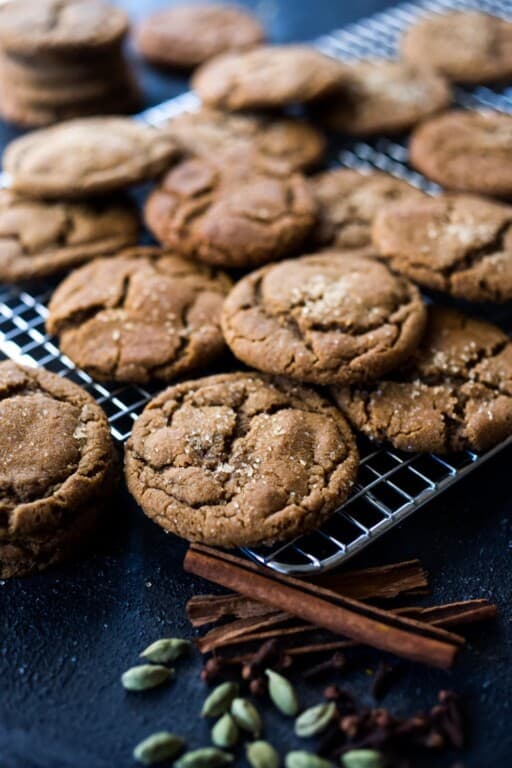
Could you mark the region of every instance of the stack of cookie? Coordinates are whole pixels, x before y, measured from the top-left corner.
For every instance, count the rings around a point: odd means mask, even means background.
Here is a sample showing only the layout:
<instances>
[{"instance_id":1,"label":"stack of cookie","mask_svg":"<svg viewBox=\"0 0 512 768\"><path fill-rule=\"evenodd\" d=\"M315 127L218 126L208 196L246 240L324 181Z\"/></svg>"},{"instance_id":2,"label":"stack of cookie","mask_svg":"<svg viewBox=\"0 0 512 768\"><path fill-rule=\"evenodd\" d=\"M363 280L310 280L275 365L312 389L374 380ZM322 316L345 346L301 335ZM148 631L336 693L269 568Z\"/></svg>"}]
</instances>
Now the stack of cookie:
<instances>
[{"instance_id":1,"label":"stack of cookie","mask_svg":"<svg viewBox=\"0 0 512 768\"><path fill-rule=\"evenodd\" d=\"M445 46L436 51L434 73L409 56L406 62L364 62L349 66L303 46L264 47L222 54L200 67L192 81L205 103L198 111L175 118L160 131L118 117L73 121L17 139L4 154L4 165L13 187L0 200L0 278L19 279L87 262L66 277L50 299L47 329L58 336L61 351L98 381L172 384L150 402L136 423L125 454L127 485L146 513L165 529L191 540L224 546L251 545L284 540L317 527L346 499L356 479L359 458L353 429L405 451L485 450L512 434L512 341L497 327L442 305L444 298L501 303L512 300L512 206L481 196L512 197L512 116L454 111L431 117L450 102L454 71ZM286 116L287 106L301 102L334 129L357 135L414 128L410 159L426 176L453 191L433 197L386 173L336 169L306 176L324 158L326 141L312 124ZM95 209L91 198L156 176L160 177L146 199L143 217L160 246L125 248L135 242L125 206ZM499 36L500 44L482 75L503 71L512 24L484 19L482 30ZM463 13L459 44L480 33ZM172 383L213 369L233 371ZM435 291L429 307L419 289Z\"/></svg>"},{"instance_id":2,"label":"stack of cookie","mask_svg":"<svg viewBox=\"0 0 512 768\"><path fill-rule=\"evenodd\" d=\"M123 113L136 111L140 102L138 87L123 51L123 43L129 28L128 18L123 11L101 0L18 0L0 6L0 113L3 118L16 124L29 127L49 124L64 119L86 115Z\"/></svg>"}]
</instances>

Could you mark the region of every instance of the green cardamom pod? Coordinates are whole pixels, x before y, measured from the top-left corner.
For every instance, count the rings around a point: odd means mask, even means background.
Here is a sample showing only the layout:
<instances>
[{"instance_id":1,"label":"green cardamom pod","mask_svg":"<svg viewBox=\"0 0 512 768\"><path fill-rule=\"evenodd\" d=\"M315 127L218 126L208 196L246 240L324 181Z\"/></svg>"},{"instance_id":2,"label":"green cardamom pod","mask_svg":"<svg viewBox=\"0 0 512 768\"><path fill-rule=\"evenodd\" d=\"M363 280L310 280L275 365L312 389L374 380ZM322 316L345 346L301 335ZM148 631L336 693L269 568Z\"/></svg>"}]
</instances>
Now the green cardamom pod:
<instances>
[{"instance_id":1,"label":"green cardamom pod","mask_svg":"<svg viewBox=\"0 0 512 768\"><path fill-rule=\"evenodd\" d=\"M290 716L296 716L299 710L299 703L297 695L293 686L286 678L270 669L265 670L269 681L269 694L272 701L277 708L284 714Z\"/></svg>"},{"instance_id":2,"label":"green cardamom pod","mask_svg":"<svg viewBox=\"0 0 512 768\"><path fill-rule=\"evenodd\" d=\"M181 656L189 652L191 645L190 641L179 638L163 638L154 642L144 649L140 654L141 657L153 662L161 664L166 664L175 660Z\"/></svg>"},{"instance_id":3,"label":"green cardamom pod","mask_svg":"<svg viewBox=\"0 0 512 768\"><path fill-rule=\"evenodd\" d=\"M218 747L232 747L238 742L239 732L236 722L229 713L225 713L217 722L212 729L211 736L213 744Z\"/></svg>"},{"instance_id":4,"label":"green cardamom pod","mask_svg":"<svg viewBox=\"0 0 512 768\"><path fill-rule=\"evenodd\" d=\"M233 762L234 756L214 747L206 747L190 751L184 754L179 760L174 763L175 768L220 768Z\"/></svg>"},{"instance_id":5,"label":"green cardamom pod","mask_svg":"<svg viewBox=\"0 0 512 768\"><path fill-rule=\"evenodd\" d=\"M260 735L262 727L262 723L260 715L258 711L252 703L246 699L242 698L236 698L232 701L231 708L231 713L237 725L242 729L249 732L256 738Z\"/></svg>"},{"instance_id":6,"label":"green cardamom pod","mask_svg":"<svg viewBox=\"0 0 512 768\"><path fill-rule=\"evenodd\" d=\"M163 666L157 665L147 664L133 667L124 672L121 678L122 686L129 691L142 691L153 688L165 682L170 678L174 676L174 670Z\"/></svg>"},{"instance_id":7,"label":"green cardamom pod","mask_svg":"<svg viewBox=\"0 0 512 768\"><path fill-rule=\"evenodd\" d=\"M286 768L332 768L332 763L325 759L307 751L298 750L296 751L292 751L287 754L285 760L285 764Z\"/></svg>"},{"instance_id":8,"label":"green cardamom pod","mask_svg":"<svg viewBox=\"0 0 512 768\"><path fill-rule=\"evenodd\" d=\"M270 743L260 740L247 744L246 753L247 760L252 768L279 768L280 760L277 750Z\"/></svg>"},{"instance_id":9,"label":"green cardamom pod","mask_svg":"<svg viewBox=\"0 0 512 768\"><path fill-rule=\"evenodd\" d=\"M295 734L302 738L308 738L316 735L324 731L335 716L336 712L336 706L334 702L324 703L311 707L307 709L299 715L295 722Z\"/></svg>"},{"instance_id":10,"label":"green cardamom pod","mask_svg":"<svg viewBox=\"0 0 512 768\"><path fill-rule=\"evenodd\" d=\"M134 759L146 765L151 765L166 760L170 760L177 756L184 746L184 741L173 733L163 731L154 733L139 743L133 751L133 755Z\"/></svg>"},{"instance_id":11,"label":"green cardamom pod","mask_svg":"<svg viewBox=\"0 0 512 768\"><path fill-rule=\"evenodd\" d=\"M384 768L385 764L385 760L381 752L370 749L355 749L347 752L341 757L341 763L344 768Z\"/></svg>"},{"instance_id":12,"label":"green cardamom pod","mask_svg":"<svg viewBox=\"0 0 512 768\"><path fill-rule=\"evenodd\" d=\"M231 682L226 682L217 686L209 695L204 702L201 712L201 717L219 717L228 711L234 698L238 695L239 687L237 683Z\"/></svg>"}]
</instances>

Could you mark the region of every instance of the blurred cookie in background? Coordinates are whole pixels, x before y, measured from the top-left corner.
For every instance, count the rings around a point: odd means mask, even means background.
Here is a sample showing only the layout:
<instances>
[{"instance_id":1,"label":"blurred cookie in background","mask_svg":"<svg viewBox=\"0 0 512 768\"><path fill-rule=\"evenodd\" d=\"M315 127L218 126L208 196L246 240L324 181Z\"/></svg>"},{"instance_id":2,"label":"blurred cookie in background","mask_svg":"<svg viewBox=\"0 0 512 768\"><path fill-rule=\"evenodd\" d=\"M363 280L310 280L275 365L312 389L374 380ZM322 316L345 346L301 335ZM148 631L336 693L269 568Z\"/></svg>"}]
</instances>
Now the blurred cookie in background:
<instances>
[{"instance_id":1,"label":"blurred cookie in background","mask_svg":"<svg viewBox=\"0 0 512 768\"><path fill-rule=\"evenodd\" d=\"M157 65L178 68L192 69L217 55L229 51L242 51L260 44L265 38L265 31L256 17L245 9L230 4L196 4L170 7L152 14L140 22L135 31L135 36L137 48L145 58Z\"/></svg>"}]
</instances>

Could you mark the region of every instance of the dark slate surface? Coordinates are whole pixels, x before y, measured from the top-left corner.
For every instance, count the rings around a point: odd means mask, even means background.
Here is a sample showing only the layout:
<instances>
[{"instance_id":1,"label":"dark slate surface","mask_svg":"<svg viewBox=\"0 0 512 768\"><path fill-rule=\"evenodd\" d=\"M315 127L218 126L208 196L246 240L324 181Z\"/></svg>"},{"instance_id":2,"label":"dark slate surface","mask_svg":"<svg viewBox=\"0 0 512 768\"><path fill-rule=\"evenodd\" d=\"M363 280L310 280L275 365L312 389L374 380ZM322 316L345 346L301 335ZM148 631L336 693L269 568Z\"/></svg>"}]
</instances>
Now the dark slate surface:
<instances>
[{"instance_id":1,"label":"dark slate surface","mask_svg":"<svg viewBox=\"0 0 512 768\"><path fill-rule=\"evenodd\" d=\"M208 743L208 726L196 717L204 695L197 658L181 665L177 682L143 696L125 694L118 682L121 671L137 662L137 654L146 644L162 635L186 635L189 630L184 615L184 604L191 595L210 590L207 584L182 573L183 544L144 519L140 511L121 492L109 527L103 531L93 552L77 562L29 579L0 583L0 768L124 768L131 765L132 745L156 729L169 728L185 736L192 747ZM510 655L512 640L510 600L512 535L510 515L510 463L512 452L507 451L373 546L354 565L378 564L419 556L432 573L433 603L472 597L488 597L498 602L501 614L498 622L473 630L456 670L449 674L403 665L403 678L385 702L400 714L431 706L440 687L454 688L464 696L471 726L471 744L465 755L426 760L425 765L451 766L460 758L467 768L504 768L512 757L512 730L510 726ZM253 4L266 19L275 40L308 39L389 5L384 1L334 2L330 0L267 0ZM181 92L186 81L140 67L149 105ZM283 753L294 745L289 721L265 710L265 732ZM368 703L372 676L361 670L349 676L346 682ZM124 5L136 16L160 3L125 0ZM318 700L313 686L302 692L304 704ZM365 666L374 670L376 657L368 654ZM0 135L3 142L13 133L3 126Z\"/></svg>"}]
</instances>

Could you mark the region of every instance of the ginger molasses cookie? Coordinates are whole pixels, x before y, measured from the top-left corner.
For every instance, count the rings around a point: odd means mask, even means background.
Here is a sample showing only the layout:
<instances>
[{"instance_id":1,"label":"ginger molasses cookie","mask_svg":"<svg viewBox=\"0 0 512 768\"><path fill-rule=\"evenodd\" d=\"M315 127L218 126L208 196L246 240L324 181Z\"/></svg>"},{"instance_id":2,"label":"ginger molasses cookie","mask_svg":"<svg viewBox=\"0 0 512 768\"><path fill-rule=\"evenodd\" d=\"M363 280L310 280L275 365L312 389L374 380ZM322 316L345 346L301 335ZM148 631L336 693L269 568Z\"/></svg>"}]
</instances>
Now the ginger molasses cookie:
<instances>
[{"instance_id":1,"label":"ginger molasses cookie","mask_svg":"<svg viewBox=\"0 0 512 768\"><path fill-rule=\"evenodd\" d=\"M338 410L312 390L281 378L273 378L254 373L234 373L204 378L170 387L150 402L136 422L125 452L125 472L129 489L146 514L166 530L190 540L226 547L259 544L289 539L319 526L347 497L357 474L358 456L354 438L345 419Z\"/></svg>"},{"instance_id":2,"label":"ginger molasses cookie","mask_svg":"<svg viewBox=\"0 0 512 768\"><path fill-rule=\"evenodd\" d=\"M407 200L389 206L378 213L374 222L373 237L378 254L393 270L401 273L423 286L448 293L456 297L474 301L506 302L512 299L512 207L479 197L459 194L432 198L425 196L419 200Z\"/></svg>"},{"instance_id":3,"label":"ginger molasses cookie","mask_svg":"<svg viewBox=\"0 0 512 768\"><path fill-rule=\"evenodd\" d=\"M86 370L96 379L143 383L153 380L167 381L212 363L224 353L225 347L220 327L220 308L231 283L224 274L207 267L194 264L171 253L150 247L127 249L118 256L96 260L71 273L58 287L50 301L47 327L49 332L58 335L61 349L76 365Z\"/></svg>"},{"instance_id":4,"label":"ginger molasses cookie","mask_svg":"<svg viewBox=\"0 0 512 768\"><path fill-rule=\"evenodd\" d=\"M287 261L265 267L248 275L235 285L224 303L222 314L222 327L226 341L236 356L247 364L261 370L317 384L362 381L375 378L401 364L413 351L424 330L426 311L418 289L405 278L395 275L384 265L357 252L340 252L332 251Z\"/></svg>"},{"instance_id":5,"label":"ginger molasses cookie","mask_svg":"<svg viewBox=\"0 0 512 768\"><path fill-rule=\"evenodd\" d=\"M204 107L197 111L184 113L170 120L167 127L180 146L190 153L216 163L223 169L234 164L239 167L256 168L260 171L274 175L287 175L291 172L310 168L320 162L325 152L326 144L324 136L311 125L302 120L270 118L255 114L245 114L227 113Z\"/></svg>"},{"instance_id":6,"label":"ginger molasses cookie","mask_svg":"<svg viewBox=\"0 0 512 768\"><path fill-rule=\"evenodd\" d=\"M419 70L401 62L382 60L368 60L356 63L351 67L339 91L320 105L318 114L322 122L331 130L358 136L406 131L427 117L449 106L452 96L448 83L439 75Z\"/></svg>"},{"instance_id":7,"label":"ginger molasses cookie","mask_svg":"<svg viewBox=\"0 0 512 768\"><path fill-rule=\"evenodd\" d=\"M22 0L16 0L16 3L5 3L0 8L0 48L24 55L45 52L72 52L77 48L85 46L93 50L119 43L128 31L129 23L127 14L121 9L101 0Z\"/></svg>"},{"instance_id":8,"label":"ginger molasses cookie","mask_svg":"<svg viewBox=\"0 0 512 768\"><path fill-rule=\"evenodd\" d=\"M81 203L39 201L18 195L9 190L0 190L0 281L15 282L44 277L72 268L99 256L104 256L137 242L139 231L139 222L136 207L127 199L98 200Z\"/></svg>"},{"instance_id":9,"label":"ginger molasses cookie","mask_svg":"<svg viewBox=\"0 0 512 768\"><path fill-rule=\"evenodd\" d=\"M468 449L484 451L512 434L512 344L508 336L497 326L472 318L452 309L430 307L427 330L423 341L409 365L403 366L380 380L366 385L334 387L332 391L339 406L356 427L375 441L387 441L400 450L444 453Z\"/></svg>"},{"instance_id":10,"label":"ginger molasses cookie","mask_svg":"<svg viewBox=\"0 0 512 768\"><path fill-rule=\"evenodd\" d=\"M346 66L340 62L324 55L312 48L304 45L284 45L280 46L263 46L244 53L229 53L213 58L197 70L191 84L205 104L227 110L236 110L264 108L273 108L293 103L308 103L327 95L337 89L346 75Z\"/></svg>"},{"instance_id":11,"label":"ginger molasses cookie","mask_svg":"<svg viewBox=\"0 0 512 768\"><path fill-rule=\"evenodd\" d=\"M114 449L107 420L104 413L91 396L74 383L40 369L29 369L7 361L0 363L0 429L2 436L0 443L0 578L19 576L43 568L68 556L79 547L92 529L113 489L117 473Z\"/></svg>"},{"instance_id":12,"label":"ginger molasses cookie","mask_svg":"<svg viewBox=\"0 0 512 768\"><path fill-rule=\"evenodd\" d=\"M313 240L317 246L334 246L339 249L357 249L362 248L374 251L371 241L371 227L374 217L381 208L389 203L402 200L420 199L424 196L421 191L402 180L385 173L377 172L362 173L351 169L339 168L324 172L311 179L311 187L319 208L317 224L313 232Z\"/></svg>"},{"instance_id":13,"label":"ginger molasses cookie","mask_svg":"<svg viewBox=\"0 0 512 768\"><path fill-rule=\"evenodd\" d=\"M160 65L175 67L192 68L223 52L249 49L262 42L265 36L264 30L255 16L240 7L226 4L206 5L199 4L171 7L155 13L142 20L136 30L136 38L139 49L144 57Z\"/></svg>"},{"instance_id":14,"label":"ginger molasses cookie","mask_svg":"<svg viewBox=\"0 0 512 768\"><path fill-rule=\"evenodd\" d=\"M176 142L166 131L153 128L128 118L114 117L93 117L68 121L52 127L34 131L12 141L4 152L3 159L4 169L9 175L12 188L33 197L60 198L78 198L111 191L149 180L165 170L178 153Z\"/></svg>"},{"instance_id":15,"label":"ginger molasses cookie","mask_svg":"<svg viewBox=\"0 0 512 768\"><path fill-rule=\"evenodd\" d=\"M316 206L305 178L300 173L282 177L266 175L239 165L221 170L217 164L202 158L188 158L175 165L148 198L144 212L146 224L160 242L185 256L207 263L225 267L252 267L287 256L300 248L314 225L316 214Z\"/></svg>"},{"instance_id":16,"label":"ginger molasses cookie","mask_svg":"<svg viewBox=\"0 0 512 768\"><path fill-rule=\"evenodd\" d=\"M428 178L452 190L472 192L507 198L512 195L512 115L496 112L452 111L433 118L417 128L412 136L410 144L410 159L413 166Z\"/></svg>"},{"instance_id":17,"label":"ginger molasses cookie","mask_svg":"<svg viewBox=\"0 0 512 768\"><path fill-rule=\"evenodd\" d=\"M512 24L500 18L476 11L462 11L443 14L435 14L416 23L405 33L402 43L402 52L405 60L416 66L433 70L456 82L482 83L512 77Z\"/></svg>"}]
</instances>

